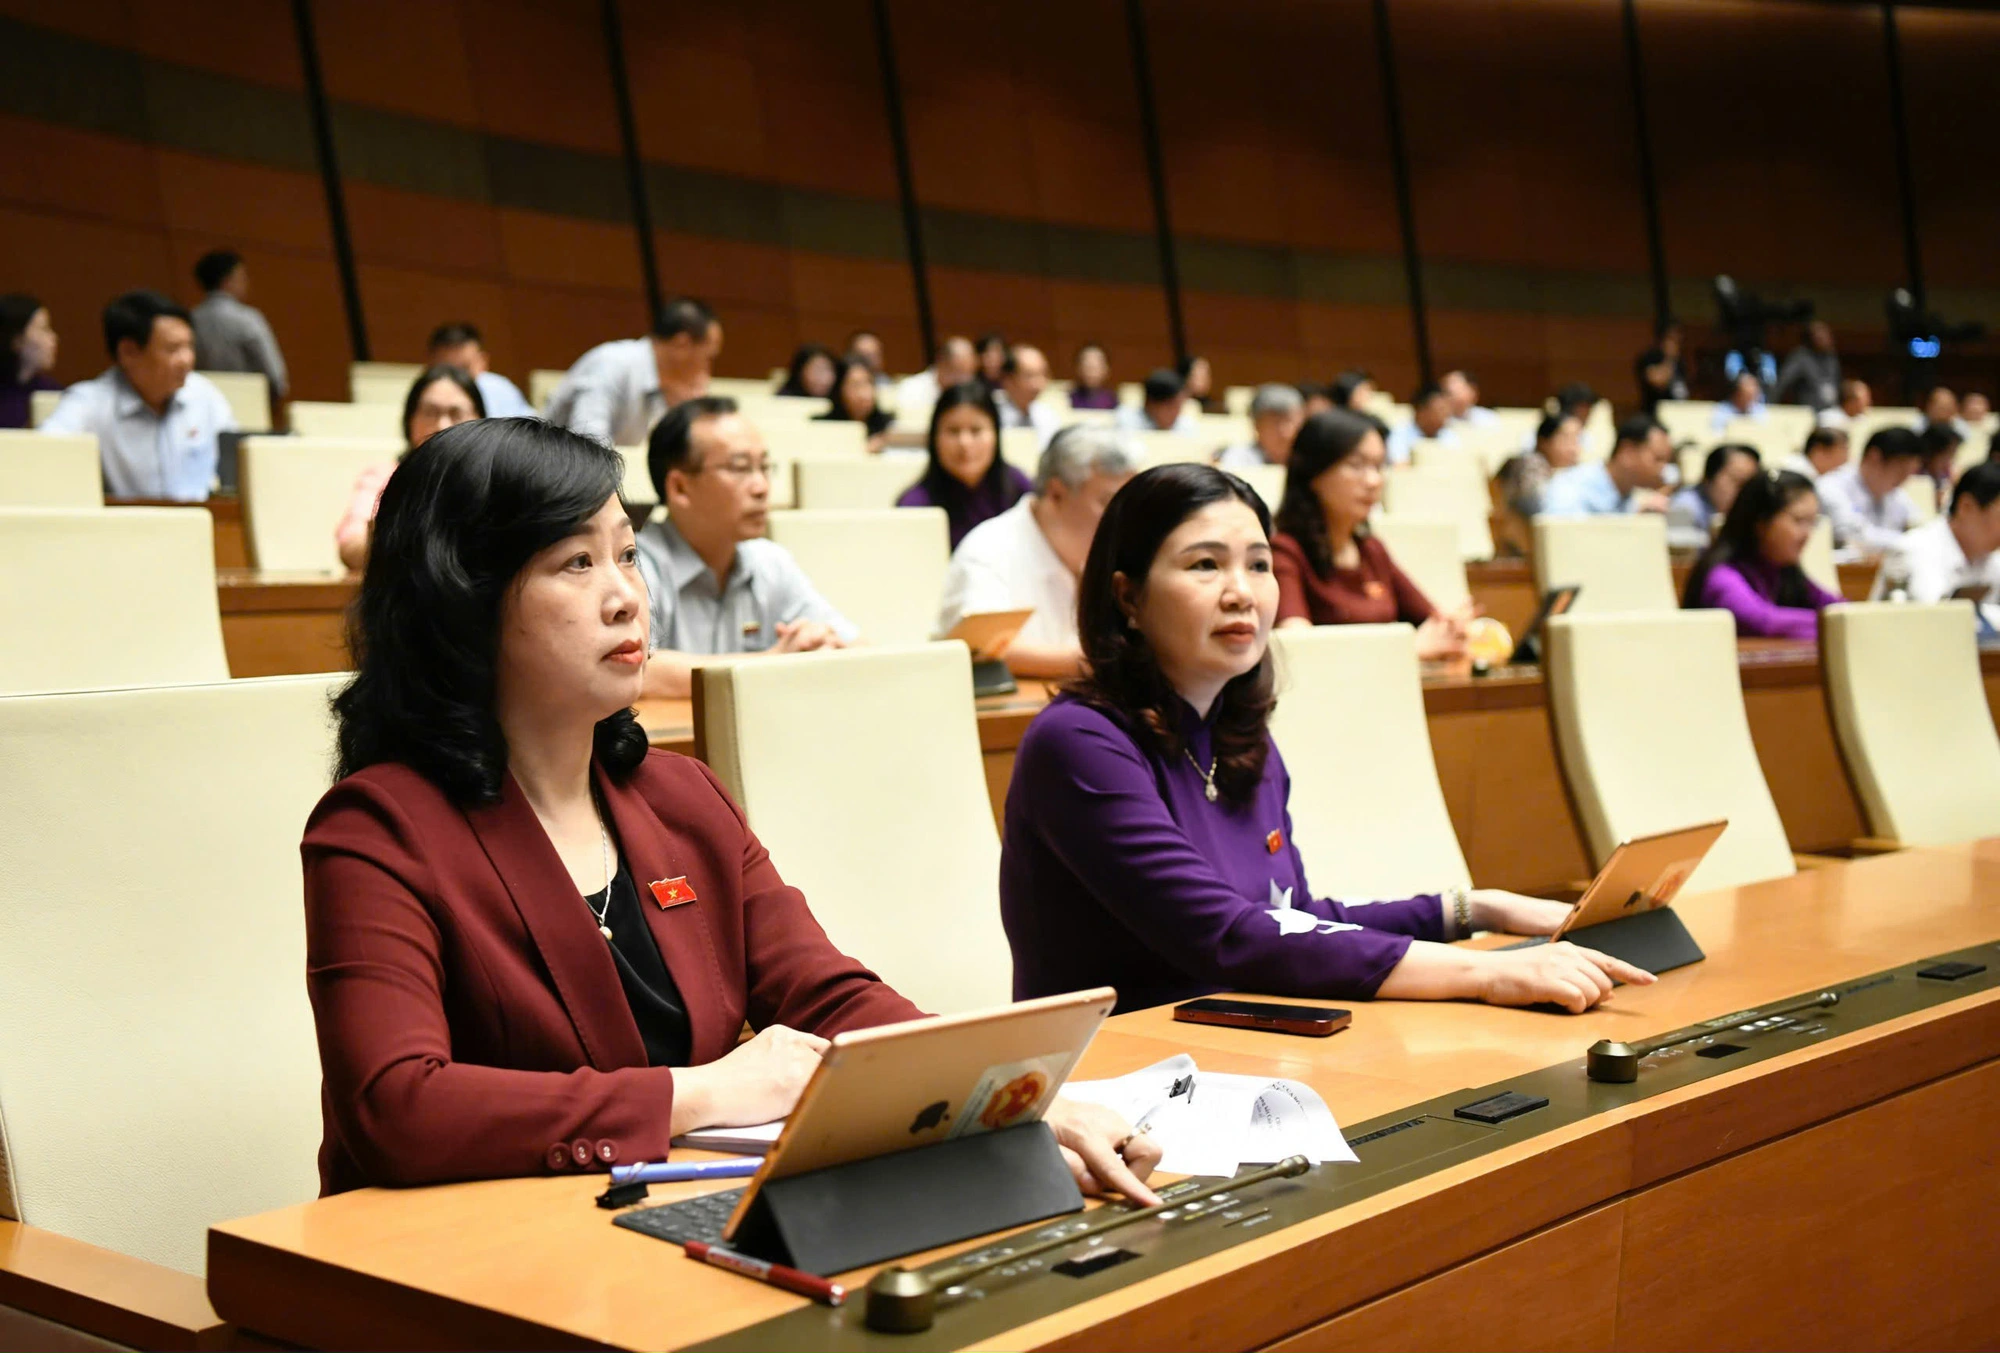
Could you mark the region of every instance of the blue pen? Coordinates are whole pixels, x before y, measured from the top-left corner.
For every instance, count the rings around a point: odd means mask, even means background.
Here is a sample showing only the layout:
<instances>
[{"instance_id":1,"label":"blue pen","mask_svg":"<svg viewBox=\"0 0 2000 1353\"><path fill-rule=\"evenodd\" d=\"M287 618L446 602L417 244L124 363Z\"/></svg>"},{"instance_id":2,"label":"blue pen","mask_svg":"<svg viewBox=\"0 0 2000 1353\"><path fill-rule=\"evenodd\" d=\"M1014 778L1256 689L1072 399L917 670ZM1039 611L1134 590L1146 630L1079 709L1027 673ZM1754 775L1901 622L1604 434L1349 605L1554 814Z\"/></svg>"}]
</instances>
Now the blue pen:
<instances>
[{"instance_id":1,"label":"blue pen","mask_svg":"<svg viewBox=\"0 0 2000 1353\"><path fill-rule=\"evenodd\" d=\"M754 1175L763 1163L760 1157L696 1162L670 1162L644 1163L612 1168L611 1175L614 1184L642 1183L659 1184L742 1177Z\"/></svg>"}]
</instances>

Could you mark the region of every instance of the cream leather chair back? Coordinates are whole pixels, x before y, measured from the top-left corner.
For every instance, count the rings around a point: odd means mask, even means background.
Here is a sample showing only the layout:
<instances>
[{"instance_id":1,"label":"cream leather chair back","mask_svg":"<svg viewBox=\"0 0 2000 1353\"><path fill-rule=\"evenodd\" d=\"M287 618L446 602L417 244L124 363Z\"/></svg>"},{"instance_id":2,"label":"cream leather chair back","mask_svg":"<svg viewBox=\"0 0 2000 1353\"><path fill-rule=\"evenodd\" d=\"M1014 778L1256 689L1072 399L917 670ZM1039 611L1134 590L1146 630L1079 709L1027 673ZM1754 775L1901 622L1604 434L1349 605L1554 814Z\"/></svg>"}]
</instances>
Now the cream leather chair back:
<instances>
[{"instance_id":1,"label":"cream leather chair back","mask_svg":"<svg viewBox=\"0 0 2000 1353\"><path fill-rule=\"evenodd\" d=\"M697 674L697 732L702 756L735 795L786 881L800 889L832 942L926 1010L945 1014L1011 1000L1011 953L999 920L998 843L976 726L969 653L956 642L899 648L867 648L703 667Z\"/></svg>"},{"instance_id":2,"label":"cream leather chair back","mask_svg":"<svg viewBox=\"0 0 2000 1353\"><path fill-rule=\"evenodd\" d=\"M1412 580L1434 606L1442 610L1457 607L1471 597L1466 569L1459 550L1459 527L1448 519L1403 517L1399 514L1383 514L1370 523L1370 531L1381 541L1398 567Z\"/></svg>"},{"instance_id":3,"label":"cream leather chair back","mask_svg":"<svg viewBox=\"0 0 2000 1353\"><path fill-rule=\"evenodd\" d=\"M771 453L795 457L815 456L860 458L867 454L866 425L852 421L819 421L789 417L756 423Z\"/></svg>"},{"instance_id":4,"label":"cream leather chair back","mask_svg":"<svg viewBox=\"0 0 2000 1353\"><path fill-rule=\"evenodd\" d=\"M1576 614L1674 610L1678 605L1668 555L1664 514L1632 513L1574 518L1537 517L1533 522L1535 580L1538 593L1573 584L1581 587L1571 613Z\"/></svg>"},{"instance_id":5,"label":"cream leather chair back","mask_svg":"<svg viewBox=\"0 0 2000 1353\"><path fill-rule=\"evenodd\" d=\"M1471 483L1462 473L1411 466L1392 466L1385 474L1383 511L1396 516L1451 520L1457 523L1460 555L1463 560L1485 560L1494 557L1490 507L1473 493L1475 486L1483 495L1484 485Z\"/></svg>"},{"instance_id":6,"label":"cream leather chair back","mask_svg":"<svg viewBox=\"0 0 2000 1353\"><path fill-rule=\"evenodd\" d=\"M1128 434L1139 449L1142 466L1147 467L1175 463L1211 463L1223 444L1204 435L1190 435L1175 431L1146 430Z\"/></svg>"},{"instance_id":7,"label":"cream leather chair back","mask_svg":"<svg viewBox=\"0 0 2000 1353\"><path fill-rule=\"evenodd\" d=\"M1900 491L1910 504L1910 525L1914 528L1928 523L1937 517L1940 507L1936 481L1925 474L1910 476L1901 487Z\"/></svg>"},{"instance_id":8,"label":"cream leather chair back","mask_svg":"<svg viewBox=\"0 0 2000 1353\"><path fill-rule=\"evenodd\" d=\"M104 505L98 442L94 434L47 434L26 430L0 430L0 507L98 508Z\"/></svg>"},{"instance_id":9,"label":"cream leather chair back","mask_svg":"<svg viewBox=\"0 0 2000 1353\"><path fill-rule=\"evenodd\" d=\"M59 389L49 391L33 391L30 395L30 428L39 428L53 413L60 402L64 392Z\"/></svg>"},{"instance_id":10,"label":"cream leather chair back","mask_svg":"<svg viewBox=\"0 0 2000 1353\"><path fill-rule=\"evenodd\" d=\"M1831 518L1822 512L1804 548L1800 561L1801 569L1811 581L1836 594L1842 591L1838 569L1834 556Z\"/></svg>"},{"instance_id":11,"label":"cream leather chair back","mask_svg":"<svg viewBox=\"0 0 2000 1353\"><path fill-rule=\"evenodd\" d=\"M1679 400L1661 400L1657 406L1655 416L1666 430L1672 443L1677 446L1685 442L1696 442L1706 445L1714 442L1713 421L1716 403L1711 401Z\"/></svg>"},{"instance_id":12,"label":"cream leather chair back","mask_svg":"<svg viewBox=\"0 0 2000 1353\"><path fill-rule=\"evenodd\" d=\"M355 403L387 403L395 405L399 412L408 395L411 386L425 368L423 364L367 361L350 362L350 400Z\"/></svg>"},{"instance_id":13,"label":"cream leather chair back","mask_svg":"<svg viewBox=\"0 0 2000 1353\"><path fill-rule=\"evenodd\" d=\"M1033 427L1002 428L1000 435L1000 455L1004 461L1032 479L1037 472L1042 447L1039 434Z\"/></svg>"},{"instance_id":14,"label":"cream leather chair back","mask_svg":"<svg viewBox=\"0 0 2000 1353\"><path fill-rule=\"evenodd\" d=\"M1821 644L1827 691L1837 738L1872 834L1911 845L1943 845L2000 834L2000 743L1985 692L1969 602L1936 604L1843 604L1822 611Z\"/></svg>"},{"instance_id":15,"label":"cream leather chair back","mask_svg":"<svg viewBox=\"0 0 2000 1353\"><path fill-rule=\"evenodd\" d=\"M1283 497L1287 469L1283 466L1267 463L1233 468L1229 471L1248 483L1275 517ZM1452 527L1452 549L1456 553L1456 528Z\"/></svg>"},{"instance_id":16,"label":"cream leather chair back","mask_svg":"<svg viewBox=\"0 0 2000 1353\"><path fill-rule=\"evenodd\" d=\"M354 403L295 401L288 407L292 432L297 436L323 438L363 438L400 440L403 434L401 423L402 403Z\"/></svg>"},{"instance_id":17,"label":"cream leather chair back","mask_svg":"<svg viewBox=\"0 0 2000 1353\"><path fill-rule=\"evenodd\" d=\"M936 624L950 555L948 520L943 508L878 508L776 512L769 517L768 538L789 550L818 591L874 644L913 644L928 641Z\"/></svg>"},{"instance_id":18,"label":"cream leather chair back","mask_svg":"<svg viewBox=\"0 0 2000 1353\"><path fill-rule=\"evenodd\" d=\"M0 590L0 694L78 690L227 680L229 672L223 645L214 567L212 522L205 508L0 509L0 577L11 581Z\"/></svg>"},{"instance_id":19,"label":"cream leather chair back","mask_svg":"<svg viewBox=\"0 0 2000 1353\"><path fill-rule=\"evenodd\" d=\"M922 477L926 461L921 457L903 453L886 453L876 456L835 455L797 458L795 469L796 481L795 504L802 509L866 509L893 508L898 497Z\"/></svg>"},{"instance_id":20,"label":"cream leather chair back","mask_svg":"<svg viewBox=\"0 0 2000 1353\"><path fill-rule=\"evenodd\" d=\"M527 389L529 401L536 410L545 410L551 398L567 375L567 370L531 369Z\"/></svg>"},{"instance_id":21,"label":"cream leather chair back","mask_svg":"<svg viewBox=\"0 0 2000 1353\"><path fill-rule=\"evenodd\" d=\"M1601 866L1618 844L1635 837L1721 819L1730 824L1688 885L1693 891L1730 887L1792 875L1793 858L1751 738L1741 689L1733 618L1725 611L1704 609L1653 614L1569 615L1551 618L1547 625L1548 695L1562 768L1594 863Z\"/></svg>"},{"instance_id":22,"label":"cream leather chair back","mask_svg":"<svg viewBox=\"0 0 2000 1353\"><path fill-rule=\"evenodd\" d=\"M398 441L378 439L333 439L267 436L245 438L241 445L242 505L248 554L253 567L268 570L344 573L333 535L348 507L356 479L369 466L397 460L403 448Z\"/></svg>"},{"instance_id":23,"label":"cream leather chair back","mask_svg":"<svg viewBox=\"0 0 2000 1353\"><path fill-rule=\"evenodd\" d=\"M269 431L272 425L269 381L263 373L201 371L202 375L215 385L229 405L241 432L250 433Z\"/></svg>"},{"instance_id":24,"label":"cream leather chair back","mask_svg":"<svg viewBox=\"0 0 2000 1353\"><path fill-rule=\"evenodd\" d=\"M1425 714L1413 629L1405 624L1322 626L1274 633L1281 687L1271 732L1293 781L1290 808L1295 836L1315 892L1345 900L1373 900L1472 885L1469 871L1451 824L1436 771Z\"/></svg>"},{"instance_id":25,"label":"cream leather chair back","mask_svg":"<svg viewBox=\"0 0 2000 1353\"><path fill-rule=\"evenodd\" d=\"M318 1190L315 1158L321 1135L319 1059L306 987L299 839L307 814L329 783L332 746L329 700L344 677L312 676L0 699L0 880L0 1215L189 1273L202 1272L209 1224L311 1200Z\"/></svg>"},{"instance_id":26,"label":"cream leather chair back","mask_svg":"<svg viewBox=\"0 0 2000 1353\"><path fill-rule=\"evenodd\" d=\"M827 399L792 396L776 396L767 387L760 395L736 396L740 412L763 429L769 438L778 427L810 422L829 409L830 403Z\"/></svg>"}]
</instances>

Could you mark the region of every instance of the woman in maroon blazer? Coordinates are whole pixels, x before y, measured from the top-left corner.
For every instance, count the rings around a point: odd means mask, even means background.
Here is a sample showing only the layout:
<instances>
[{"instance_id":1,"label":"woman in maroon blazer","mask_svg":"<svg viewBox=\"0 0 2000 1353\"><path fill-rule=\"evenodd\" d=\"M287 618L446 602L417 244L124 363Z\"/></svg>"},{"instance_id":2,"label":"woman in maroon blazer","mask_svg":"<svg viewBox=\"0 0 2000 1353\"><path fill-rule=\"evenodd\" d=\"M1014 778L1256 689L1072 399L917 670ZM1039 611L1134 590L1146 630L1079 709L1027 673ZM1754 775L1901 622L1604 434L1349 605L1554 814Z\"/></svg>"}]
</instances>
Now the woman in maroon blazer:
<instances>
[{"instance_id":1,"label":"woman in maroon blazer","mask_svg":"<svg viewBox=\"0 0 2000 1353\"><path fill-rule=\"evenodd\" d=\"M596 1169L666 1156L672 1136L700 1126L759 1123L789 1113L832 1033L917 1017L914 1006L832 945L704 765L649 748L633 713L648 650L648 610L629 521L616 496L623 468L615 451L534 419L471 422L438 434L403 459L384 492L350 634L358 674L337 699L340 778L311 815L303 842L310 987L323 1065L322 1190ZM1140 1196L1158 1150L1105 1111L1061 1101L1049 1117L1082 1185ZM758 1034L737 1044L746 1019Z\"/></svg>"}]
</instances>

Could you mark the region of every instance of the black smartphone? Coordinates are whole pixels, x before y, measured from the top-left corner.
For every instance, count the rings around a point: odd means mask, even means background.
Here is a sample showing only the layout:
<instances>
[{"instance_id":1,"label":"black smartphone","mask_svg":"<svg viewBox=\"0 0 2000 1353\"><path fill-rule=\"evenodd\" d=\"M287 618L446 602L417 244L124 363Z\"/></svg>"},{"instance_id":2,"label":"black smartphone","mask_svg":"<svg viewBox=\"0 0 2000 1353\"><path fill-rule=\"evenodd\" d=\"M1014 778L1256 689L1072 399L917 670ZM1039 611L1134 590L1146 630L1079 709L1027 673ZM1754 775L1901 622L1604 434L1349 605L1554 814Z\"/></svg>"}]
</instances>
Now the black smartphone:
<instances>
[{"instance_id":1,"label":"black smartphone","mask_svg":"<svg viewBox=\"0 0 2000 1353\"><path fill-rule=\"evenodd\" d=\"M1224 998L1202 998L1175 1006L1173 1017L1177 1021L1245 1028L1324 1038L1347 1026L1351 1021L1350 1010L1334 1007L1270 1003Z\"/></svg>"}]
</instances>

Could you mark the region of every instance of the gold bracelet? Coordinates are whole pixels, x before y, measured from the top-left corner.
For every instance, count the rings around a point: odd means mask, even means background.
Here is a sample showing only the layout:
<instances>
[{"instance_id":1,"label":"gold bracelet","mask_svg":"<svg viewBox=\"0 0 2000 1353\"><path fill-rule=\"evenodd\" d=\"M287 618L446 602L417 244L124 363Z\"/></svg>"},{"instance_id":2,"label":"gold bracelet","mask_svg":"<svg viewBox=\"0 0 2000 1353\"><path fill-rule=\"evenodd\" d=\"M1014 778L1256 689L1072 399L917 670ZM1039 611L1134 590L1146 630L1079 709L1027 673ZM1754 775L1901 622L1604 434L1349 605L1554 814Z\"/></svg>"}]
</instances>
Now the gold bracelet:
<instances>
[{"instance_id":1,"label":"gold bracelet","mask_svg":"<svg viewBox=\"0 0 2000 1353\"><path fill-rule=\"evenodd\" d=\"M1473 933L1469 891L1461 887L1455 887L1448 890L1446 895L1451 904L1454 934L1450 938L1458 939L1467 937Z\"/></svg>"}]
</instances>

